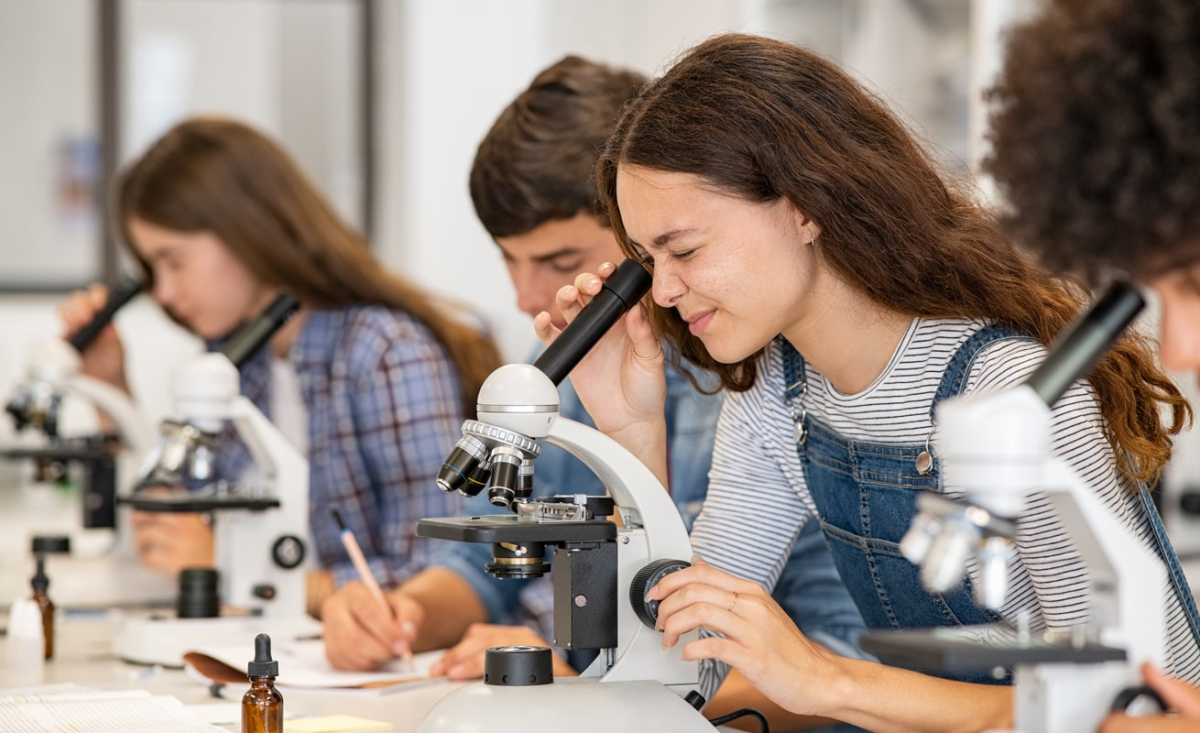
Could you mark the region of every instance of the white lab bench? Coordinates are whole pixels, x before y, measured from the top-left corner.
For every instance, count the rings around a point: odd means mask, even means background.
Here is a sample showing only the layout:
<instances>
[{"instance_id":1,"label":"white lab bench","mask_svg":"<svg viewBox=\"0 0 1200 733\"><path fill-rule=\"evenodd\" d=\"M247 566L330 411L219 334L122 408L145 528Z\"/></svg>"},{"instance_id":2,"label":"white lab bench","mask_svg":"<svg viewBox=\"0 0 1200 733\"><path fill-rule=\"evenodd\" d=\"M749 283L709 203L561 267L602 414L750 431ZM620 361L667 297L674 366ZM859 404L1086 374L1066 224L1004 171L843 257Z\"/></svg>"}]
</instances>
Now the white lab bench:
<instances>
[{"instance_id":1,"label":"white lab bench","mask_svg":"<svg viewBox=\"0 0 1200 733\"><path fill-rule=\"evenodd\" d=\"M176 582L161 574L143 568L129 542L110 530L82 530L79 490L31 483L28 466L0 460L0 609L6 609L16 597L30 597L34 562L30 547L32 536L42 534L70 535L73 549L69 556L48 556L49 595L58 609L54 659L47 663L40 678L6 669L0 655L0 686L70 683L101 689L144 689L156 695L172 695L188 705L220 702L204 684L189 677L183 670L143 667L122 662L110 649L126 615L144 613L146 608L170 608L177 594ZM346 693L286 691L285 712L305 716L347 714L391 723L398 732L415 731L427 710L445 695L463 683L441 682L383 695L365 696ZM239 702L244 689L224 688L223 695L230 702ZM247 661L254 650L247 649Z\"/></svg>"},{"instance_id":2,"label":"white lab bench","mask_svg":"<svg viewBox=\"0 0 1200 733\"><path fill-rule=\"evenodd\" d=\"M110 651L111 639L120 629L120 620L101 616L81 617L59 615L54 659L46 663L40 679L0 668L0 686L20 686L39 684L70 683L107 690L124 689L144 689L156 695L172 695L188 705L223 702L238 703L246 688L224 687L221 699L215 698L206 685L190 677L183 670L143 667L122 662ZM391 723L397 733L416 731L426 712L444 696L464 684L447 682L420 685L383 695L364 696L357 694L331 692L283 691L285 715L320 716L344 714ZM248 648L247 661L253 656L253 650ZM235 725L229 725L230 730L239 730Z\"/></svg>"}]
</instances>

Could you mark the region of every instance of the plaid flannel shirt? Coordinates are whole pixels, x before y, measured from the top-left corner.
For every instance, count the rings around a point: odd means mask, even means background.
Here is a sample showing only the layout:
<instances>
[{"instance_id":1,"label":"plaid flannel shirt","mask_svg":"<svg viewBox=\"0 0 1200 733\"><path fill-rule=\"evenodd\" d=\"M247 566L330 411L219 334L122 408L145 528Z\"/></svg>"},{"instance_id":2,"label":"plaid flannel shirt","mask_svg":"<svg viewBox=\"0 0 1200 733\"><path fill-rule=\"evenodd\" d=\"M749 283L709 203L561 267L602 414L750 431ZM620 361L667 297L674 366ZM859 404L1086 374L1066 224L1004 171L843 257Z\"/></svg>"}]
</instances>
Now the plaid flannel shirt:
<instances>
[{"instance_id":1,"label":"plaid flannel shirt","mask_svg":"<svg viewBox=\"0 0 1200 733\"><path fill-rule=\"evenodd\" d=\"M296 371L308 417L310 531L319 565L331 571L338 586L358 577L343 547L330 510L336 507L359 543L373 572L384 588L398 585L431 563L434 541L415 536L415 525L419 518L453 515L461 511L461 498L438 490L435 475L458 438L464 417L460 383L455 367L431 331L406 313L374 305L309 311L288 357ZM241 368L241 391L270 419L271 389L270 353L264 348ZM222 437L217 466L217 478L236 479L250 466L249 452L230 429Z\"/></svg>"}]
</instances>

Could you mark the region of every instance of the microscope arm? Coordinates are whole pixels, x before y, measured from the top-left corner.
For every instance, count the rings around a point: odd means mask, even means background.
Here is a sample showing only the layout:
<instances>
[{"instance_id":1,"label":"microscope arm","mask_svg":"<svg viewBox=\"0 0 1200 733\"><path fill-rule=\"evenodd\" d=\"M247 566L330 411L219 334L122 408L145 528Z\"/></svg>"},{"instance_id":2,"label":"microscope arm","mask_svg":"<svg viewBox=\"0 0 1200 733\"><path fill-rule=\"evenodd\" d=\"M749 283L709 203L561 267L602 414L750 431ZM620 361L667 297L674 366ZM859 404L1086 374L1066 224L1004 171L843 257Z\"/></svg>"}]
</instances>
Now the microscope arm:
<instances>
[{"instance_id":1,"label":"microscope arm","mask_svg":"<svg viewBox=\"0 0 1200 733\"><path fill-rule=\"evenodd\" d=\"M1101 630L1100 643L1126 650L1130 665L1135 669L1143 662L1150 662L1161 668L1166 661L1164 594L1167 587L1165 569L1160 559L1136 538L1064 461L1054 458L1046 464L1045 485L1057 488L1048 492L1048 497L1079 553L1088 572L1094 625Z\"/></svg>"},{"instance_id":2,"label":"microscope arm","mask_svg":"<svg viewBox=\"0 0 1200 733\"><path fill-rule=\"evenodd\" d=\"M584 674L594 676L602 673L604 682L656 679L684 696L697 687L698 667L695 662L684 662L681 657L683 647L698 635L691 631L673 649L663 650L660 633L650 629L637 618L629 598L634 575L652 562L659 560L690 560L693 556L685 526L667 491L648 468L617 442L596 430L573 421L560 418L555 420L544 439L577 457L593 470L609 490L626 525L619 531L618 604L618 640L611 666L601 656Z\"/></svg>"},{"instance_id":3,"label":"microscope arm","mask_svg":"<svg viewBox=\"0 0 1200 733\"><path fill-rule=\"evenodd\" d=\"M114 422L127 449L135 455L141 456L149 454L154 447L156 438L148 422L134 405L126 393L106 383L91 377L76 374L63 384L67 391L75 393L93 404Z\"/></svg>"},{"instance_id":4,"label":"microscope arm","mask_svg":"<svg viewBox=\"0 0 1200 733\"><path fill-rule=\"evenodd\" d=\"M290 488L280 485L287 471L284 467L291 465L304 465L307 469L307 460L257 408L248 398L239 395L230 401L228 415L247 447L264 483L275 488L281 499Z\"/></svg>"},{"instance_id":5,"label":"microscope arm","mask_svg":"<svg viewBox=\"0 0 1200 733\"><path fill-rule=\"evenodd\" d=\"M679 559L690 559L692 552L685 526L668 492L649 469L627 450L615 441L602 433L572 420L557 418L545 438L546 442L559 446L579 459L594 472L609 491L620 511L625 525L632 527L653 527L653 536L648 538L652 559L666 558Z\"/></svg>"}]
</instances>

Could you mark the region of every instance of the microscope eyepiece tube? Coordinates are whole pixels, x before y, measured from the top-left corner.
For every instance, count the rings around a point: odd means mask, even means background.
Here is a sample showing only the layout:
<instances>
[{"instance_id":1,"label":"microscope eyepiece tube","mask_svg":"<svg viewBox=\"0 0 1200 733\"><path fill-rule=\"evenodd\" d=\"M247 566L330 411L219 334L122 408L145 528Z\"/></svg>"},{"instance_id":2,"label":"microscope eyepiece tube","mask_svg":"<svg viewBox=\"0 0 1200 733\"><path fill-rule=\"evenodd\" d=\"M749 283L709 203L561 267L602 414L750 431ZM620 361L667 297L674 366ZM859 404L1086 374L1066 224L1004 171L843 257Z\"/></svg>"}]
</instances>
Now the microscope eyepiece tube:
<instances>
[{"instance_id":1,"label":"microscope eyepiece tube","mask_svg":"<svg viewBox=\"0 0 1200 733\"><path fill-rule=\"evenodd\" d=\"M1144 306L1146 301L1132 285L1117 281L1068 329L1051 344L1047 358L1025 382L1048 405L1052 406L1075 381L1086 376L1095 364L1111 347Z\"/></svg>"},{"instance_id":2,"label":"microscope eyepiece tube","mask_svg":"<svg viewBox=\"0 0 1200 733\"><path fill-rule=\"evenodd\" d=\"M66 340L78 352L82 353L109 323L119 310L141 292L143 286L141 281L133 276L126 276L111 288L105 306L93 316L91 320Z\"/></svg>"},{"instance_id":3,"label":"microscope eyepiece tube","mask_svg":"<svg viewBox=\"0 0 1200 733\"><path fill-rule=\"evenodd\" d=\"M601 291L579 314L533 364L550 378L556 387L613 325L648 292L653 282L652 277L639 262L626 258L604 284Z\"/></svg>"},{"instance_id":4,"label":"microscope eyepiece tube","mask_svg":"<svg viewBox=\"0 0 1200 733\"><path fill-rule=\"evenodd\" d=\"M251 357L298 311L300 304L291 294L285 291L280 293L260 314L237 330L222 350L223 354L239 369L245 361Z\"/></svg>"}]
</instances>

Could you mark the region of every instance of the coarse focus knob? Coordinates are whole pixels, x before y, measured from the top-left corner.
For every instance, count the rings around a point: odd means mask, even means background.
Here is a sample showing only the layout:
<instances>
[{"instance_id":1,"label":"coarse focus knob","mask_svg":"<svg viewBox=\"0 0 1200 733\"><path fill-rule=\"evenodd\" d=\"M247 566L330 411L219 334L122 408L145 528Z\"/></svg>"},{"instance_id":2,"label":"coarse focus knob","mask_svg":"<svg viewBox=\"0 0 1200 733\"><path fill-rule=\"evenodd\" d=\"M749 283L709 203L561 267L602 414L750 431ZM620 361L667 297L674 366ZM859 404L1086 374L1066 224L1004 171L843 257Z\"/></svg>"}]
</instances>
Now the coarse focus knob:
<instances>
[{"instance_id":1,"label":"coarse focus knob","mask_svg":"<svg viewBox=\"0 0 1200 733\"><path fill-rule=\"evenodd\" d=\"M646 599L647 592L656 585L668 574L690 567L690 562L679 560L660 560L648 564L636 573L631 583L630 590L630 602L638 618L649 628L655 629L658 615L658 601Z\"/></svg>"}]
</instances>

